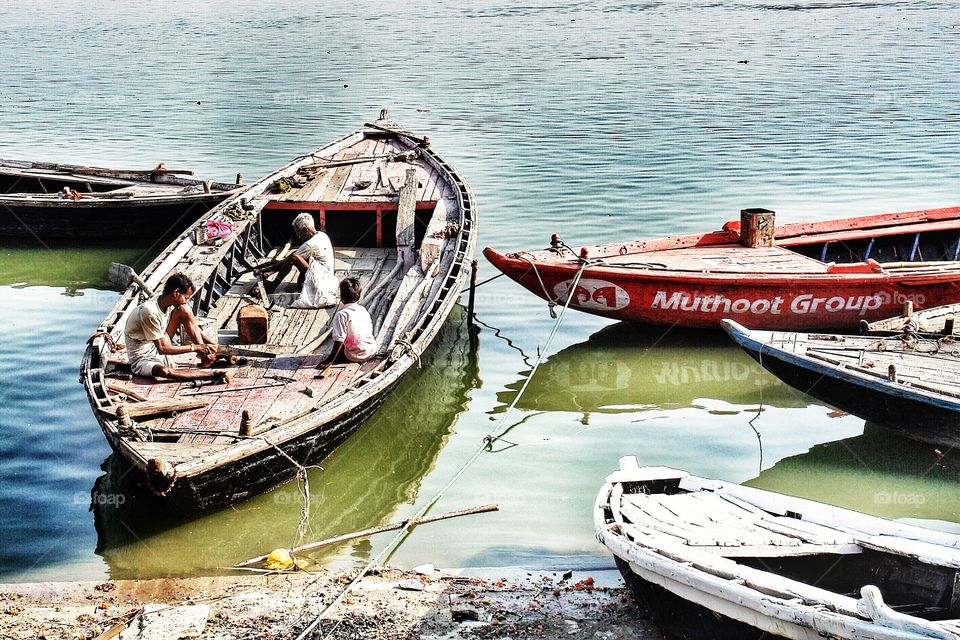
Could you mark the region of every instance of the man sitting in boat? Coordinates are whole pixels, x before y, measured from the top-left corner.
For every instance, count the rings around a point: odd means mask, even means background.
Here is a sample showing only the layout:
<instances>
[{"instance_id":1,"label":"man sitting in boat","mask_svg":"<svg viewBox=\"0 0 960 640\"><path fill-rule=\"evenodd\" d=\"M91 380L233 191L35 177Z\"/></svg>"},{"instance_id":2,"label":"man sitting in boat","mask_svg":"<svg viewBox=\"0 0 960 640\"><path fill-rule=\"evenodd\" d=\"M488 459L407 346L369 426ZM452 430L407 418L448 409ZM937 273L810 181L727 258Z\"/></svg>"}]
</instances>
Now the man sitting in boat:
<instances>
[{"instance_id":1,"label":"man sitting in boat","mask_svg":"<svg viewBox=\"0 0 960 640\"><path fill-rule=\"evenodd\" d=\"M309 282L317 290L316 295L310 296L317 302L322 302L329 298L329 304L335 303L336 295L336 279L334 275L334 256L332 244L326 233L317 230L312 214L304 211L293 220L293 229L296 236L304 242L291 254L285 258L265 267L257 269L255 273L259 275L276 272L276 277L265 282L266 293L273 293L294 266L299 272L298 287L303 287L312 264L314 272ZM328 306L328 304L312 304L303 306Z\"/></svg>"},{"instance_id":2,"label":"man sitting in boat","mask_svg":"<svg viewBox=\"0 0 960 640\"><path fill-rule=\"evenodd\" d=\"M228 371L210 369L216 358L217 351L216 342L201 332L195 316L187 303L195 291L192 281L185 274L175 273L169 277L165 284L161 295L152 297L136 307L126 322L124 329L126 346L130 368L137 375L183 381L206 379L218 379L224 382L230 382ZM178 368L167 356L194 352L198 355L200 368ZM184 340L192 343L179 345L173 344L170 339L181 329Z\"/></svg>"},{"instance_id":3,"label":"man sitting in boat","mask_svg":"<svg viewBox=\"0 0 960 640\"><path fill-rule=\"evenodd\" d=\"M347 277L339 284L340 296L343 307L337 311L332 321L331 334L335 346L327 361L330 365L335 362L364 362L376 354L376 342L374 337L372 320L367 310L359 302L363 288L355 277Z\"/></svg>"}]
</instances>

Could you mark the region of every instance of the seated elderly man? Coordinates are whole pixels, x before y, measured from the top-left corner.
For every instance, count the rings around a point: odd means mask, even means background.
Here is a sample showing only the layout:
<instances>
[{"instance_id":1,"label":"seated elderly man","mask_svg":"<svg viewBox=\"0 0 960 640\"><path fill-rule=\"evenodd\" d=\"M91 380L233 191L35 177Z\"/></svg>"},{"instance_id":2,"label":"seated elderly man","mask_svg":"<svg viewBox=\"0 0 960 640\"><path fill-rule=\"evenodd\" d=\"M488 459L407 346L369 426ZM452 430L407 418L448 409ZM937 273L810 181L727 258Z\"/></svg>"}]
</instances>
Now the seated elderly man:
<instances>
[{"instance_id":1,"label":"seated elderly man","mask_svg":"<svg viewBox=\"0 0 960 640\"><path fill-rule=\"evenodd\" d=\"M265 282L266 293L273 293L292 268L296 267L299 271L298 286L302 287L312 260L318 261L328 275L334 272L334 254L332 244L327 234L316 229L313 215L304 211L293 220L294 233L304 242L295 251L285 258L271 265L255 270L258 276L276 272L276 276L271 280Z\"/></svg>"},{"instance_id":2,"label":"seated elderly man","mask_svg":"<svg viewBox=\"0 0 960 640\"><path fill-rule=\"evenodd\" d=\"M218 379L225 383L231 381L228 371L210 369L216 358L217 351L216 342L201 332L198 323L187 302L194 293L194 285L187 275L176 273L169 277L165 284L161 295L152 297L136 307L127 320L124 328L126 347L131 370L137 375L183 381L206 379ZM200 368L178 368L167 356L194 352L198 355ZM182 336L193 344L174 345L170 340L178 330L182 331Z\"/></svg>"}]
</instances>

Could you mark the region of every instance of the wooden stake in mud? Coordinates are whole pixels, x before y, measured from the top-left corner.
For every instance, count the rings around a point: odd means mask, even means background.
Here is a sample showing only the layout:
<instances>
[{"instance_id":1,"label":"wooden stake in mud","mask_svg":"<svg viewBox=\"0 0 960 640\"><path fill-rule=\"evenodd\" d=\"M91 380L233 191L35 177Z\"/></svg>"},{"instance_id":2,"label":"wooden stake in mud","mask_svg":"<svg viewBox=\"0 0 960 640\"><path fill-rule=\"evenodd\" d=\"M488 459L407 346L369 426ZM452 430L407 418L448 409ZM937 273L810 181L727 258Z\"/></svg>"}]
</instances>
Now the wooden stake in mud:
<instances>
[{"instance_id":1,"label":"wooden stake in mud","mask_svg":"<svg viewBox=\"0 0 960 640\"><path fill-rule=\"evenodd\" d=\"M471 275L468 302L468 326L472 328L475 326L474 310L475 304L475 292L477 284L478 266L478 260L474 259L471 263Z\"/></svg>"},{"instance_id":2,"label":"wooden stake in mud","mask_svg":"<svg viewBox=\"0 0 960 640\"><path fill-rule=\"evenodd\" d=\"M774 243L775 231L775 211L759 208L749 208L741 210L741 226L740 231L741 243L748 247L772 247Z\"/></svg>"}]
</instances>

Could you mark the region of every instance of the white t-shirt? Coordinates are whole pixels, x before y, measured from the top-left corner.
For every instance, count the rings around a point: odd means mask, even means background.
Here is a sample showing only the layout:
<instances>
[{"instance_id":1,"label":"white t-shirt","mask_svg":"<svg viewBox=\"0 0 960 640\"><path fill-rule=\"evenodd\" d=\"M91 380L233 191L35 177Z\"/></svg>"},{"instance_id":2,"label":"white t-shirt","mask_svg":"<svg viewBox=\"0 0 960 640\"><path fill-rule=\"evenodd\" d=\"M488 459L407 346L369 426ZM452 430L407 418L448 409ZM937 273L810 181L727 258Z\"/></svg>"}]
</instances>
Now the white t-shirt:
<instances>
[{"instance_id":1,"label":"white t-shirt","mask_svg":"<svg viewBox=\"0 0 960 640\"><path fill-rule=\"evenodd\" d=\"M311 260L316 260L325 266L328 272L334 273L334 254L332 244L328 236L323 232L318 231L314 235L295 250L295 254L304 258L309 265Z\"/></svg>"},{"instance_id":2,"label":"white t-shirt","mask_svg":"<svg viewBox=\"0 0 960 640\"><path fill-rule=\"evenodd\" d=\"M364 362L376 353L376 342L374 337L371 317L365 308L357 303L349 303L339 310L333 318L331 335L334 341L342 342L347 359L353 362Z\"/></svg>"},{"instance_id":3,"label":"white t-shirt","mask_svg":"<svg viewBox=\"0 0 960 640\"><path fill-rule=\"evenodd\" d=\"M156 361L161 358L154 341L160 339L166 335L166 330L173 307L168 307L165 312L160 310L158 302L159 296L150 298L134 309L125 324L124 331L128 360L132 366L142 360Z\"/></svg>"}]
</instances>

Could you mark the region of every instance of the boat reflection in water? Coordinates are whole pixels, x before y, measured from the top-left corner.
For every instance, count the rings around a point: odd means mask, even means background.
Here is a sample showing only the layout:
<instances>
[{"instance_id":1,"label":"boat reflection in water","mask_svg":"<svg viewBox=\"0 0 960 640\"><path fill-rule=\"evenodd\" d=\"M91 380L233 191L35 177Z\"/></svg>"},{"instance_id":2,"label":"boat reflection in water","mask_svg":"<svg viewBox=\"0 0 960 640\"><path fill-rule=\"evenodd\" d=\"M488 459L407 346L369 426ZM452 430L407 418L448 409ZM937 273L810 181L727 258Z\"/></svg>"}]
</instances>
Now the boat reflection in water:
<instances>
[{"instance_id":1,"label":"boat reflection in water","mask_svg":"<svg viewBox=\"0 0 960 640\"><path fill-rule=\"evenodd\" d=\"M431 471L444 444L468 403L471 390L479 386L478 359L471 347L462 307L455 308L431 348L422 356L422 368L404 379L371 419L317 468L309 470L310 514L303 541L317 540L385 523L403 505L415 502L422 479ZM112 580L210 572L279 547L296 546L302 499L295 481L221 511L190 521L160 520L152 497L125 482L110 460L94 488L92 504L98 536L97 552L108 563ZM346 555L367 558L370 543L363 538L346 549L342 546L314 551L310 556L318 561L343 559Z\"/></svg>"},{"instance_id":2,"label":"boat reflection in water","mask_svg":"<svg viewBox=\"0 0 960 640\"><path fill-rule=\"evenodd\" d=\"M520 409L577 412L583 414L583 422L588 424L591 413L630 413L650 409L677 409L694 407L723 412L756 411L761 404L778 407L805 407L813 401L768 375L757 363L733 345L722 332L709 330L668 329L619 323L602 329L584 342L570 346L549 357L540 367L517 405ZM496 396L501 404L494 412L504 412L529 374L521 372L522 377ZM722 400L725 404L721 410L708 400Z\"/></svg>"},{"instance_id":3,"label":"boat reflection in water","mask_svg":"<svg viewBox=\"0 0 960 640\"><path fill-rule=\"evenodd\" d=\"M862 435L815 445L805 453L783 458L745 484L755 487L794 495L893 519L906 519L916 524L960 533L960 492L956 489L960 474L960 451L946 451L901 436L867 422Z\"/></svg>"}]
</instances>

